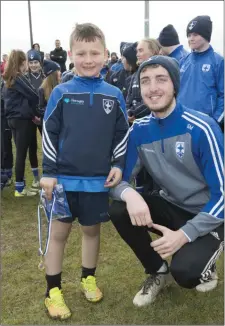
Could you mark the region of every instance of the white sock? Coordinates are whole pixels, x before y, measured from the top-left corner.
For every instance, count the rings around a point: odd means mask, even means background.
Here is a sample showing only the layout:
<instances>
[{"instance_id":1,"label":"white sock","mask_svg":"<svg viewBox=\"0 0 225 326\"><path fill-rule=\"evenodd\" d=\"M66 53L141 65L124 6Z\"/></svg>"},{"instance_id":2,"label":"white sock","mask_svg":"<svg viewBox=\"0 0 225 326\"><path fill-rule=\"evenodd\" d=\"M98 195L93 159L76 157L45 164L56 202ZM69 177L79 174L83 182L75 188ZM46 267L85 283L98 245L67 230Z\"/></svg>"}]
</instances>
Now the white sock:
<instances>
[{"instance_id":1,"label":"white sock","mask_svg":"<svg viewBox=\"0 0 225 326\"><path fill-rule=\"evenodd\" d=\"M164 262L160 268L157 272L158 273L162 273L167 271L167 266L165 262Z\"/></svg>"}]
</instances>

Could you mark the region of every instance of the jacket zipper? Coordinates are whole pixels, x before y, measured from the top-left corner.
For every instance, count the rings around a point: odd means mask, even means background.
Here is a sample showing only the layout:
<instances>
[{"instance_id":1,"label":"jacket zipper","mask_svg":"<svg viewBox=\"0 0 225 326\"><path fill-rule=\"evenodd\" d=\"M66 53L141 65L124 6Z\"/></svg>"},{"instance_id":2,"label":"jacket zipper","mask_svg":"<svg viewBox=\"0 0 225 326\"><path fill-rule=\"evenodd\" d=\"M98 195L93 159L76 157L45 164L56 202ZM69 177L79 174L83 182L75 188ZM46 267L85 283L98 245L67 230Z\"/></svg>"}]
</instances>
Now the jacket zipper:
<instances>
[{"instance_id":1,"label":"jacket zipper","mask_svg":"<svg viewBox=\"0 0 225 326\"><path fill-rule=\"evenodd\" d=\"M164 139L162 137L162 126L160 121L159 119L160 131L161 144L161 148L163 155L165 153L164 146Z\"/></svg>"},{"instance_id":2,"label":"jacket zipper","mask_svg":"<svg viewBox=\"0 0 225 326\"><path fill-rule=\"evenodd\" d=\"M92 86L92 91L90 93L90 107L94 106L93 105L93 101L94 87L94 82Z\"/></svg>"}]
</instances>

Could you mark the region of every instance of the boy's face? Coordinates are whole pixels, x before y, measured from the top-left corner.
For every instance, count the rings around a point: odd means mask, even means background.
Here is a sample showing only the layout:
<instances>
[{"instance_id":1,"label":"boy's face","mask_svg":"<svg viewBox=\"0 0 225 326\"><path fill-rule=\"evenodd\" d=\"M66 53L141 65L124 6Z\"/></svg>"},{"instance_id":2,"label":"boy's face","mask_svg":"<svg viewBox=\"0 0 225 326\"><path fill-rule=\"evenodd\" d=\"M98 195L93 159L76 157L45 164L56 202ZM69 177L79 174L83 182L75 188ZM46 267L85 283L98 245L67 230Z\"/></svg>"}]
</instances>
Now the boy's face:
<instances>
[{"instance_id":1,"label":"boy's face","mask_svg":"<svg viewBox=\"0 0 225 326\"><path fill-rule=\"evenodd\" d=\"M77 74L78 76L87 77L95 77L99 76L101 70L104 65L104 63L107 58L107 51L104 47L100 40L96 38L97 39L93 42L79 41L75 41L73 42L72 53L74 65L76 68Z\"/></svg>"},{"instance_id":2,"label":"boy's face","mask_svg":"<svg viewBox=\"0 0 225 326\"><path fill-rule=\"evenodd\" d=\"M194 33L189 33L188 36L188 42L189 46L191 49L192 50L200 51L201 49L205 47L206 44L208 44L208 41L204 39L201 35Z\"/></svg>"}]
</instances>

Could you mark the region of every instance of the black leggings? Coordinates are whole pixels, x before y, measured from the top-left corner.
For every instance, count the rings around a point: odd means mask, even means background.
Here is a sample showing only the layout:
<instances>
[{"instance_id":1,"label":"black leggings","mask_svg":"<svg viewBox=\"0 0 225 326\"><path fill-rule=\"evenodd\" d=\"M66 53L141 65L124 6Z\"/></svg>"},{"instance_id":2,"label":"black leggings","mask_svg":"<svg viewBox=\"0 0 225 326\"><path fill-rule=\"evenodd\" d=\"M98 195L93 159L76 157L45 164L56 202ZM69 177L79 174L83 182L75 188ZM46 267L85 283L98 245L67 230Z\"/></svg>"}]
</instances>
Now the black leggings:
<instances>
[{"instance_id":1,"label":"black leggings","mask_svg":"<svg viewBox=\"0 0 225 326\"><path fill-rule=\"evenodd\" d=\"M13 165L13 159L12 142L12 132L8 124L7 118L6 120L5 118L4 133L4 150L2 158L3 160L3 165L4 169L12 169Z\"/></svg>"},{"instance_id":2,"label":"black leggings","mask_svg":"<svg viewBox=\"0 0 225 326\"><path fill-rule=\"evenodd\" d=\"M34 139L34 133L36 133L36 125L34 129L34 124L31 120L9 119L8 122L9 126L12 131L12 133L16 148L16 159L15 168L16 182L23 182L24 178L25 167L25 163L28 149L32 143L32 139ZM30 151L29 152L29 158L30 160L31 168L37 168L38 166L37 154L37 150L32 150Z\"/></svg>"},{"instance_id":3,"label":"black leggings","mask_svg":"<svg viewBox=\"0 0 225 326\"><path fill-rule=\"evenodd\" d=\"M206 280L215 264L216 260L223 251L223 242L224 234L223 225L221 225L210 234L198 238L194 241L186 244L173 255L170 267L171 274L179 285L186 288L193 288L201 282ZM150 244L152 240L149 231L155 231L144 227L133 226L129 216L124 202L114 201L111 206L109 212L112 222L120 235L133 251L145 269L146 273L153 274L161 267L163 261L159 254L154 251ZM168 202L158 195L143 196L150 209L150 211L153 222L167 227L173 230L177 230L183 226L187 220L192 219L194 215Z\"/></svg>"}]
</instances>

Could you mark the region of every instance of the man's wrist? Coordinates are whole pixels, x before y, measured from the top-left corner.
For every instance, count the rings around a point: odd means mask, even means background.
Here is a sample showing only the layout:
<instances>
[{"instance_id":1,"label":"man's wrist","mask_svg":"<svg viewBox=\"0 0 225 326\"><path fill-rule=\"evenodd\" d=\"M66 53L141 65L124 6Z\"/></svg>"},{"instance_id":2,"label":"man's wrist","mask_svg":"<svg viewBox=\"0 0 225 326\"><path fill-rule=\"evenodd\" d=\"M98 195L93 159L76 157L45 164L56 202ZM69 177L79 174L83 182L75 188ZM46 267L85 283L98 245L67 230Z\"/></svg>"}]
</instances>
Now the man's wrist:
<instances>
[{"instance_id":1,"label":"man's wrist","mask_svg":"<svg viewBox=\"0 0 225 326\"><path fill-rule=\"evenodd\" d=\"M177 230L177 232L180 236L180 237L182 244L183 245L189 242L191 242L191 240L187 235L182 229L178 229L180 230Z\"/></svg>"}]
</instances>

